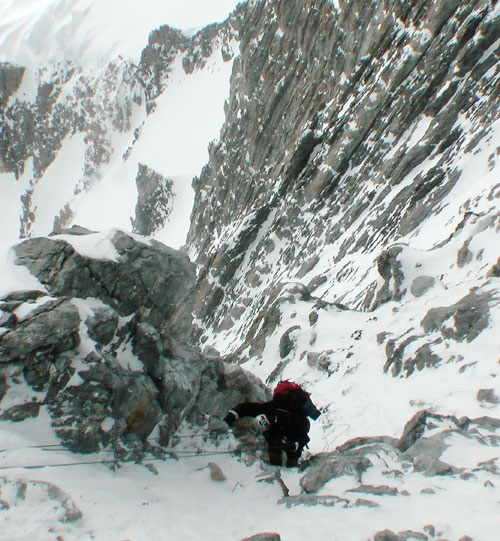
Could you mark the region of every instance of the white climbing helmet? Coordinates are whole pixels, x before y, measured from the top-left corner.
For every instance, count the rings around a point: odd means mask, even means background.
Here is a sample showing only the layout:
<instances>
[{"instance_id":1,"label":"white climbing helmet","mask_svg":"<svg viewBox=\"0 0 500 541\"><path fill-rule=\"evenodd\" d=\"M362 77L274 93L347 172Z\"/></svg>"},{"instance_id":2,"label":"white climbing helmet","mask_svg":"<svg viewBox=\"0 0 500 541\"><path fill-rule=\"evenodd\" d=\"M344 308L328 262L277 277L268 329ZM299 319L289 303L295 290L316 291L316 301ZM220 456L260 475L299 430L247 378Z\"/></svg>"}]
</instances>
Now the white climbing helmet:
<instances>
[{"instance_id":1,"label":"white climbing helmet","mask_svg":"<svg viewBox=\"0 0 500 541\"><path fill-rule=\"evenodd\" d=\"M265 414L261 414L257 416L256 416L254 420L255 427L257 431L262 432L263 432L269 429L271 425L269 420Z\"/></svg>"}]
</instances>

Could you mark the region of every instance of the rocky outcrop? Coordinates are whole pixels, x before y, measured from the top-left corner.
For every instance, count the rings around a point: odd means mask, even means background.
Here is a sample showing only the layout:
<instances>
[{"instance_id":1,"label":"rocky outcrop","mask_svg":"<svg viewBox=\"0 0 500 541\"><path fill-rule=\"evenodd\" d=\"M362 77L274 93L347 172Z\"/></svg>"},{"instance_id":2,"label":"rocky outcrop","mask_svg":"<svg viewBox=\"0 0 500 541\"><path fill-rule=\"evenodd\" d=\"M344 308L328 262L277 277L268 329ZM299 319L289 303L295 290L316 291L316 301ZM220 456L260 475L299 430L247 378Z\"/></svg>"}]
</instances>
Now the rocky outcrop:
<instances>
[{"instance_id":1,"label":"rocky outcrop","mask_svg":"<svg viewBox=\"0 0 500 541\"><path fill-rule=\"evenodd\" d=\"M330 481L343 477L351 478L355 486L347 489L339 497L344 498L343 505L349 507L356 504L351 500L353 493L364 494L371 497L405 497L410 495L407 488L415 485L410 481L413 475L418 476L422 474L427 477L451 476L464 482L481 477L482 473L491 474L496 478L500 472L496 466L492 468L492 462L480 462L471 467L459 463L451 464L440 460L448 447L459 445L459 440L466 440L479 447L500 446L500 420L486 417L474 419L462 418L434 414L428 411L420 411L407 424L400 438L380 437L362 437L347 441L332 452L315 455L301 466L305 472L300 482L304 495L304 505L309 501L305 495L318 494ZM384 479L392 484L371 485L363 481L365 477ZM377 465L382 460L386 468L381 472ZM477 436L485 430L485 436Z\"/></svg>"},{"instance_id":2,"label":"rocky outcrop","mask_svg":"<svg viewBox=\"0 0 500 541\"><path fill-rule=\"evenodd\" d=\"M212 415L220 419L234 402L266 398L266 390L257 379L239 368L226 365L214 350L202 355L190 340L194 269L186 256L157 242L131 236L119 231L100 234L77 229L60 236L30 239L15 247L16 263L28 268L47 290L13 292L0 301L4 326L0 331L0 418L14 422L38 415L41 408L47 408L57 434L68 447L80 452L90 452L109 445L115 447L121 442L143 442L157 426L165 443L185 419L203 426ZM88 246L107 244L107 250L96 257L88 253ZM16 390L21 385L27 385L31 391L22 403Z\"/></svg>"},{"instance_id":3,"label":"rocky outcrop","mask_svg":"<svg viewBox=\"0 0 500 541\"><path fill-rule=\"evenodd\" d=\"M61 296L99 299L116 310L122 317L137 313L142 321L160 327L167 324L176 314L177 307L187 298L194 279L194 269L186 256L155 241L138 242L125 233L116 232L112 239L112 246L116 253L111 259L99 259L82 256L70 243L57 237L29 239L15 248L17 264L27 267L34 274L53 296ZM185 312L189 315L189 306L185 306ZM149 266L143 263L149 261Z\"/></svg>"},{"instance_id":4,"label":"rocky outcrop","mask_svg":"<svg viewBox=\"0 0 500 541\"><path fill-rule=\"evenodd\" d=\"M0 65L0 109L3 109L6 105L11 95L14 94L21 84L25 72L25 68L7 63L3 61Z\"/></svg>"},{"instance_id":5,"label":"rocky outcrop","mask_svg":"<svg viewBox=\"0 0 500 541\"><path fill-rule=\"evenodd\" d=\"M1 494L0 499L0 510L3 524L2 535L9 539L13 539L18 536L20 529L32 538L40 534L40 524L35 521L27 521L25 516L43 516L45 525L53 535L61 538L68 532L68 526L71 526L73 532L78 532L83 514L71 498L69 494L53 483L25 479L13 480L6 477L0 477ZM83 535L83 526L81 531Z\"/></svg>"},{"instance_id":6,"label":"rocky outcrop","mask_svg":"<svg viewBox=\"0 0 500 541\"><path fill-rule=\"evenodd\" d=\"M167 179L144 164L139 164L136 180L138 192L138 197L135 212L135 219L132 220L133 231L141 235L148 236L164 226L172 209L172 200L174 196L172 189L172 181Z\"/></svg>"}]
</instances>

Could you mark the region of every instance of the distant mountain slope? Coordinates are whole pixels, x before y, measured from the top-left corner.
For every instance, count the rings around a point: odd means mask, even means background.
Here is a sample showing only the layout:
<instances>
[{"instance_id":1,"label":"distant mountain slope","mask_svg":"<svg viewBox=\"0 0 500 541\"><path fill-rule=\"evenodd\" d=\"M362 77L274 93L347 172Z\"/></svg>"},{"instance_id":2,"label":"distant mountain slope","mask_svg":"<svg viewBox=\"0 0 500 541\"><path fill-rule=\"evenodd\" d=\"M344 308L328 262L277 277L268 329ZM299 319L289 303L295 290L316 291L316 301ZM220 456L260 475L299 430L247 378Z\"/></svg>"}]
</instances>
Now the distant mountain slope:
<instances>
[{"instance_id":1,"label":"distant mountain slope","mask_svg":"<svg viewBox=\"0 0 500 541\"><path fill-rule=\"evenodd\" d=\"M1 64L0 106L3 112L0 127L0 183L4 194L1 226L5 233L3 241L8 245L21 236L42 235L75 222L96 229L119 226L146 234L154 233L178 248L185 242L193 200L191 181L208 159L207 144L217 137L224 118L223 104L229 93L229 81L237 45L233 26L238 16L222 24L215 24L189 37L165 25L148 39L143 29L153 27L154 12L158 21L168 9L140 12L132 39L128 40L130 31L114 32L113 5L127 28L134 27L128 19L134 15L116 4L60 1L44 6L32 3L22 9L4 5L5 22L0 31L0 49L6 61ZM139 215L151 206L148 200L155 194L161 194L154 206L155 219L144 228ZM143 176L144 166L155 173L147 179ZM108 19L112 21L110 28L102 28Z\"/></svg>"}]
</instances>

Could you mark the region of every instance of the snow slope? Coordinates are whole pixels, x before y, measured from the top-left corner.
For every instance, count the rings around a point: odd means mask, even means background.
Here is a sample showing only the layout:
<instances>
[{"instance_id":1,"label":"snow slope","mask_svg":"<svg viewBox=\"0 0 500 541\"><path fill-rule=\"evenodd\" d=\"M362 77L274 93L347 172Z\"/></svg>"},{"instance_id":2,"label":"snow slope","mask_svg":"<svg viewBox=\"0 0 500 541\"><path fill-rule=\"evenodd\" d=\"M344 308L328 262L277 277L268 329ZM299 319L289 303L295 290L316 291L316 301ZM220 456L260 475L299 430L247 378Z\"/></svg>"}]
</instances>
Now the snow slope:
<instances>
[{"instance_id":1,"label":"snow slope","mask_svg":"<svg viewBox=\"0 0 500 541\"><path fill-rule=\"evenodd\" d=\"M139 163L144 163L173 181L174 200L173 209L166 226L154 236L169 246L177 248L185 243L194 196L191 186L192 177L198 175L208 159L208 143L217 138L224 119L223 102L229 94L229 85L232 63L223 61L218 50L203 69L188 75L183 70L180 57L175 62L167 90L158 98L155 110L148 116L142 111L140 118L143 123L140 136L127 159L123 160L123 154L132 142L130 131L128 137L120 137L122 144L113 144L115 151L103 175L103 180L97 184L77 203L73 223L100 230L115 227L129 229L137 198L135 179ZM118 202L110 206L109 202L118 198Z\"/></svg>"}]
</instances>

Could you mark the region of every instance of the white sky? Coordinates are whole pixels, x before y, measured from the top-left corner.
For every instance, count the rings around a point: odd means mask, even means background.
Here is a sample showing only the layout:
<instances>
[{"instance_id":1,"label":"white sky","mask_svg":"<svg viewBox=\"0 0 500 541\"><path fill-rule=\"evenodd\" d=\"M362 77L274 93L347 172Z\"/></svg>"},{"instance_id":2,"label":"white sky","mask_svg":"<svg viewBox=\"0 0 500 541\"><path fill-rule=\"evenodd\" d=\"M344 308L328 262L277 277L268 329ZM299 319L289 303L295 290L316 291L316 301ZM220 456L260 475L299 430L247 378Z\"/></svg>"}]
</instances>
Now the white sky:
<instances>
[{"instance_id":1,"label":"white sky","mask_svg":"<svg viewBox=\"0 0 500 541\"><path fill-rule=\"evenodd\" d=\"M0 5L0 59L25 65L41 65L50 60L57 61L60 57L77 59L84 63L90 62L95 63L118 54L131 58L137 58L145 45L151 30L165 24L186 30L204 26L213 22L223 21L238 4L237 0L152 0L1 0Z\"/></svg>"}]
</instances>

